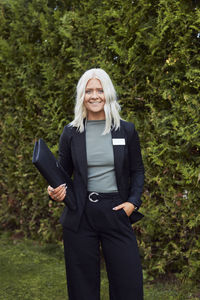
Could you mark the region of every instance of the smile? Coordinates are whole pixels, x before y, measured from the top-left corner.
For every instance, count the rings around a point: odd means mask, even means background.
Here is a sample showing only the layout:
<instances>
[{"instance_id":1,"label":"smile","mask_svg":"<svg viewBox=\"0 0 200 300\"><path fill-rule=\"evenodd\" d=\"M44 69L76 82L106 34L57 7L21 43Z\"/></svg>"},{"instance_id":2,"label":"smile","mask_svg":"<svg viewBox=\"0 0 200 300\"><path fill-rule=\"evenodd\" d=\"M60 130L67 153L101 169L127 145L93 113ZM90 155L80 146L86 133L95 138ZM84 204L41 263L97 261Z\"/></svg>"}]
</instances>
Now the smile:
<instances>
[{"instance_id":1,"label":"smile","mask_svg":"<svg viewBox=\"0 0 200 300\"><path fill-rule=\"evenodd\" d=\"M102 101L89 101L90 104L97 104L102 103Z\"/></svg>"}]
</instances>

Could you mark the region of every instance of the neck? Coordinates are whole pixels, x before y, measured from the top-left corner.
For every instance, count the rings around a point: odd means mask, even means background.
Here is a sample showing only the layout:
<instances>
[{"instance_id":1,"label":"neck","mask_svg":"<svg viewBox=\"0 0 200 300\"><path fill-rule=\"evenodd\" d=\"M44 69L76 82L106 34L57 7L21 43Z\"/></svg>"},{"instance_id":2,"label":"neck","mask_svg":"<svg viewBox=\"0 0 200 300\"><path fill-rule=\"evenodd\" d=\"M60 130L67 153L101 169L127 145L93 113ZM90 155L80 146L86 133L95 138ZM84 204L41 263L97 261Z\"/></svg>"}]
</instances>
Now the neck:
<instances>
[{"instance_id":1,"label":"neck","mask_svg":"<svg viewBox=\"0 0 200 300\"><path fill-rule=\"evenodd\" d=\"M87 116L87 120L105 120L105 115L104 111L100 113L93 113L89 112Z\"/></svg>"}]
</instances>

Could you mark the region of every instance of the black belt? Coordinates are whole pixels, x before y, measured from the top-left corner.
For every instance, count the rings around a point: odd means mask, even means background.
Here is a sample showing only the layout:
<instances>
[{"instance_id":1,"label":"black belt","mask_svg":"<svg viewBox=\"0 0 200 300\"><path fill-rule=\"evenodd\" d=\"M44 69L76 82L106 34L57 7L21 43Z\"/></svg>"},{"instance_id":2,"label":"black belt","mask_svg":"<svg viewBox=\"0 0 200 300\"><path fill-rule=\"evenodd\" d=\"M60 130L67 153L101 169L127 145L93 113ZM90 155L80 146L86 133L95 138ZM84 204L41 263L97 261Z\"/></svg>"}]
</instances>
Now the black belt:
<instances>
[{"instance_id":1,"label":"black belt","mask_svg":"<svg viewBox=\"0 0 200 300\"><path fill-rule=\"evenodd\" d=\"M113 199L117 197L119 197L119 192L105 193L89 192L88 193L88 199L92 202L98 202L99 200L108 199Z\"/></svg>"}]
</instances>

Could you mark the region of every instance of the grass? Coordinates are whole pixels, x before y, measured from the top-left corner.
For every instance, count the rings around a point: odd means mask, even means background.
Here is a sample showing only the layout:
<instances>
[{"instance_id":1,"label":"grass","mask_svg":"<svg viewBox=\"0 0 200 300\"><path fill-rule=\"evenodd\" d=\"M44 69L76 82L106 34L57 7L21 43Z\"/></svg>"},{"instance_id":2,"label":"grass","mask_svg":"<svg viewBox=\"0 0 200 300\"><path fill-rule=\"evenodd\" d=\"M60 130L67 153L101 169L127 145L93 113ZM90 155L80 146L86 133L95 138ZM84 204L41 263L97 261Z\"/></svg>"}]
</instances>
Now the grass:
<instances>
[{"instance_id":1,"label":"grass","mask_svg":"<svg viewBox=\"0 0 200 300\"><path fill-rule=\"evenodd\" d=\"M3 233L0 238L0 300L52 300L67 300L65 270L63 254L63 250L61 246L53 244L40 244L34 241L23 239L15 239ZM145 296L144 300L184 300L188 299L192 300L196 300L200 299L200 294L198 295L197 288L190 284L186 283L182 286L179 282L171 283L169 281L164 283L158 282L153 284L145 283L144 288ZM105 268L103 267L101 271L101 300L109 300L108 291L108 282Z\"/></svg>"}]
</instances>

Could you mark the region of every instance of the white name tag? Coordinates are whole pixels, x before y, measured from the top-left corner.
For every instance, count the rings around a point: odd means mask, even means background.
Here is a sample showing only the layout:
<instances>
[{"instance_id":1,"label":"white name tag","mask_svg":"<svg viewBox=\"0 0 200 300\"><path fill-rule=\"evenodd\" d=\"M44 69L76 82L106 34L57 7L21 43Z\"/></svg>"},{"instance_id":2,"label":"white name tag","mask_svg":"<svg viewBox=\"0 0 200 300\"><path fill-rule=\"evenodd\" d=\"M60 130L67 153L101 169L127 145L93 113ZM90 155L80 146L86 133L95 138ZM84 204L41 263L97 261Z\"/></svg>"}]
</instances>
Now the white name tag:
<instances>
[{"instance_id":1,"label":"white name tag","mask_svg":"<svg viewBox=\"0 0 200 300\"><path fill-rule=\"evenodd\" d=\"M113 141L113 145L125 145L125 139L124 138L120 139L122 138L113 138L112 141Z\"/></svg>"}]
</instances>

